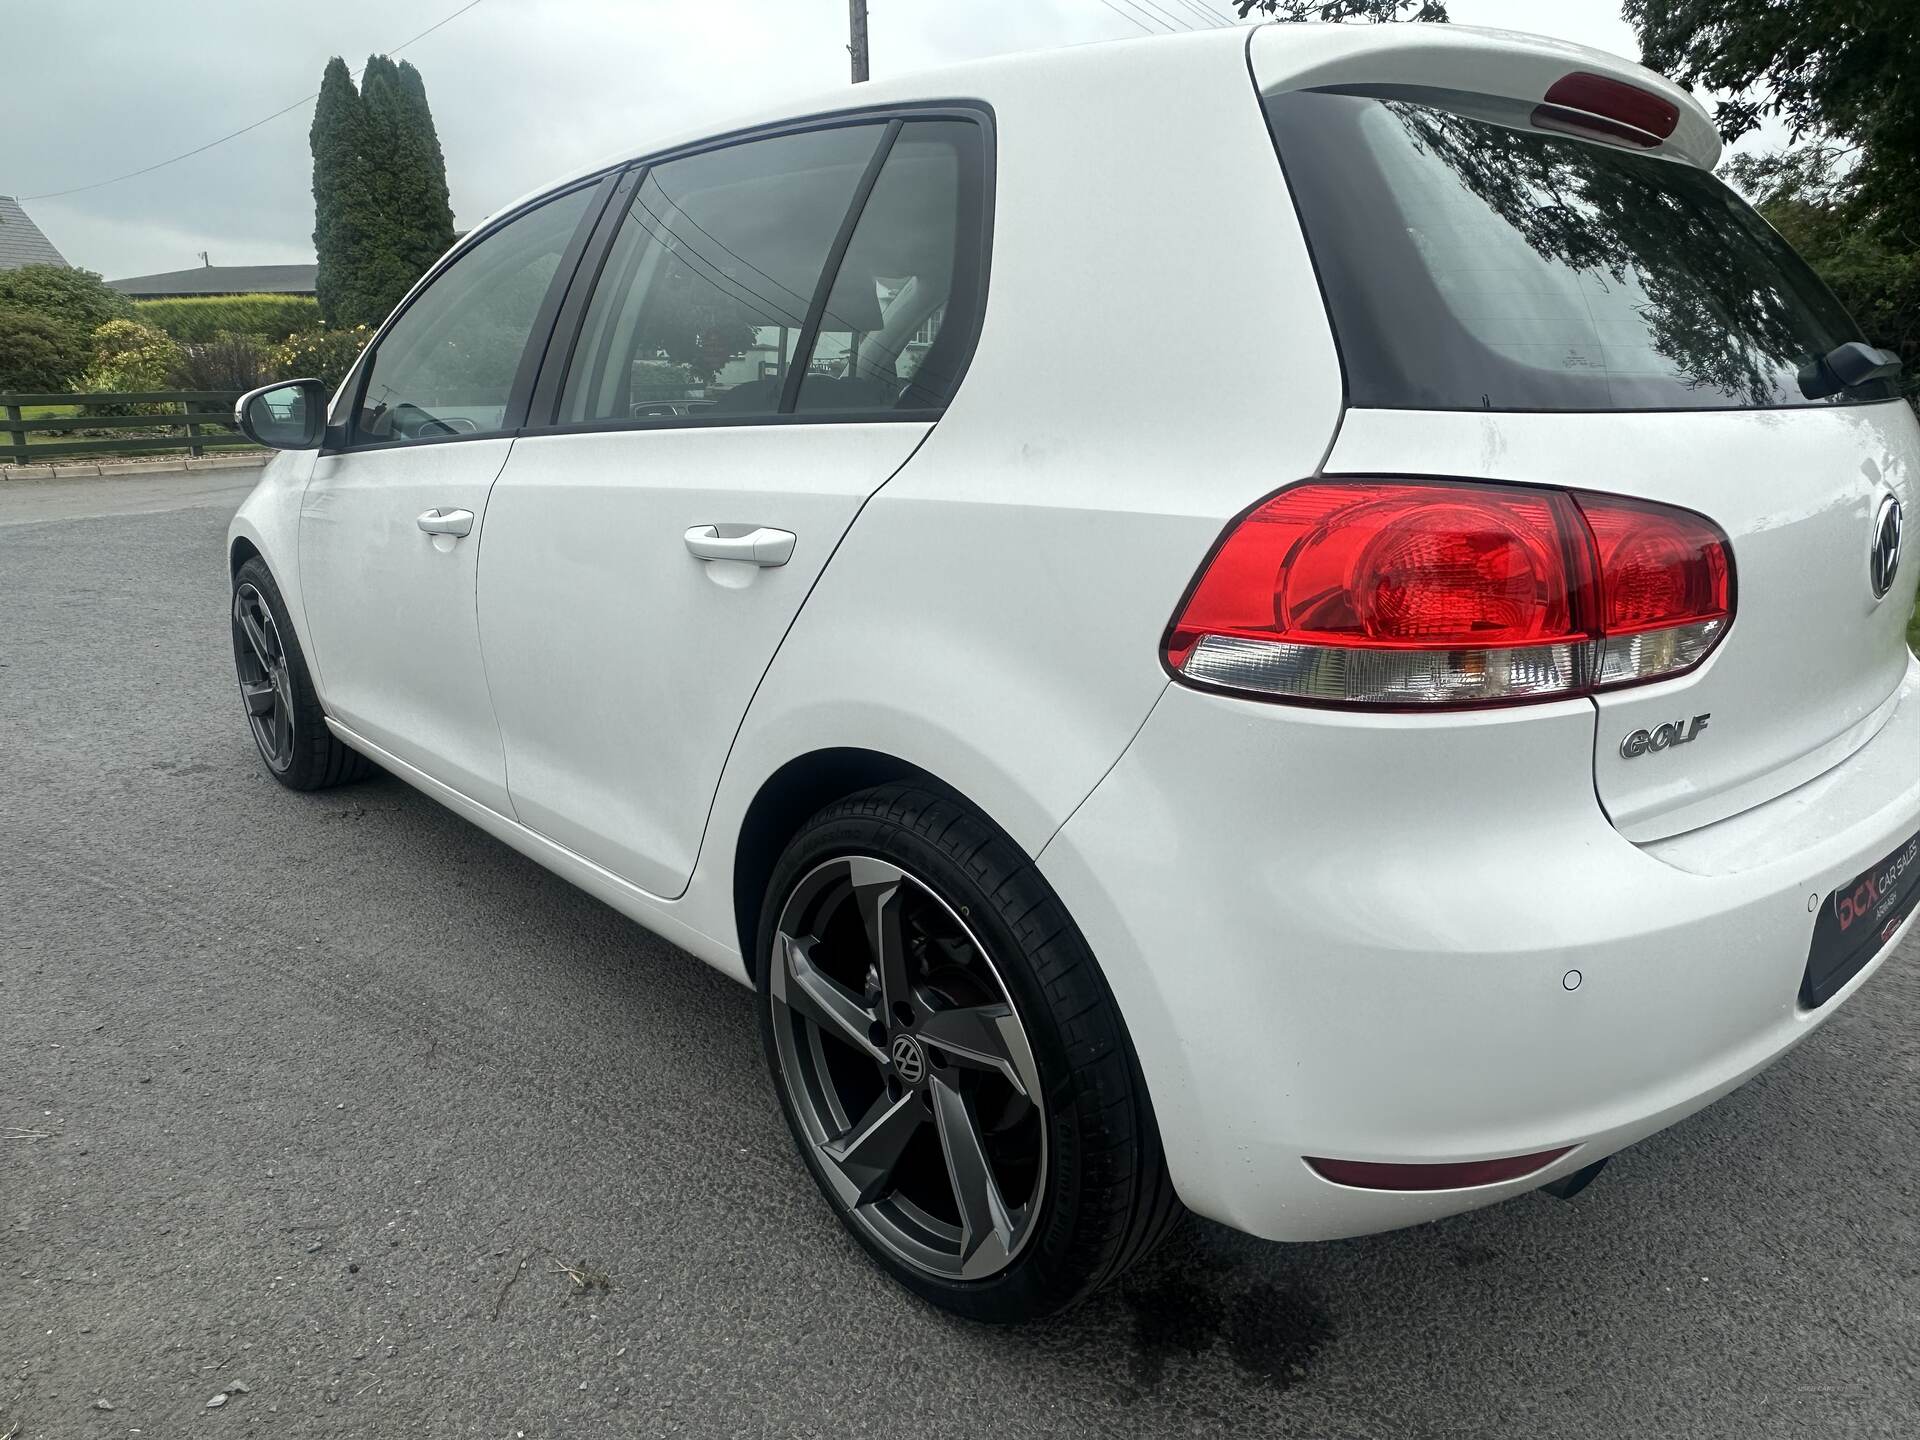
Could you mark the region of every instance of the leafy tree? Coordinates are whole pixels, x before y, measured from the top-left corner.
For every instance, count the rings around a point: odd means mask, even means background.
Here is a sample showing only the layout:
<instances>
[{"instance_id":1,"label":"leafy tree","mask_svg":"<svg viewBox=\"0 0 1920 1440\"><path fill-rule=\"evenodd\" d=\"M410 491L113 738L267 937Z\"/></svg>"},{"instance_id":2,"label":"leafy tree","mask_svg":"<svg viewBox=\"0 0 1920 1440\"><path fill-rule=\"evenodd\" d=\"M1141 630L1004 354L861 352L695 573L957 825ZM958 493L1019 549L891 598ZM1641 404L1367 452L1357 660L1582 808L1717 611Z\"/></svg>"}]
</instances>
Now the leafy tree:
<instances>
[{"instance_id":1,"label":"leafy tree","mask_svg":"<svg viewBox=\"0 0 1920 1440\"><path fill-rule=\"evenodd\" d=\"M415 278L450 248L454 240L453 218L443 153L421 75L409 62L401 61L395 71L394 78L400 101L396 108L398 119L396 144L404 171L411 177L415 191L406 210L412 226L410 259L419 266Z\"/></svg>"},{"instance_id":2,"label":"leafy tree","mask_svg":"<svg viewBox=\"0 0 1920 1440\"><path fill-rule=\"evenodd\" d=\"M1681 83L1724 93L1715 115L1722 136L1730 142L1756 128L1766 116L1779 116L1791 125L1796 142L1808 134L1833 145L1835 164L1822 179L1825 200L1902 252L1920 251L1920 187L1912 183L1920 158L1920 68L1912 60L1920 45L1920 6L1909 0L1673 0L1624 0L1624 16L1636 28L1645 63L1670 74Z\"/></svg>"},{"instance_id":3,"label":"leafy tree","mask_svg":"<svg viewBox=\"0 0 1920 1440\"><path fill-rule=\"evenodd\" d=\"M1240 19L1258 11L1284 21L1310 21L1341 22L1356 19L1377 23L1404 20L1445 24L1449 18L1444 0L1235 0Z\"/></svg>"},{"instance_id":4,"label":"leafy tree","mask_svg":"<svg viewBox=\"0 0 1920 1440\"><path fill-rule=\"evenodd\" d=\"M371 243L367 198L372 188L371 150L362 99L342 58L335 56L326 65L310 131L315 209L316 291L323 317L334 323L365 308L360 286Z\"/></svg>"},{"instance_id":5,"label":"leafy tree","mask_svg":"<svg viewBox=\"0 0 1920 1440\"><path fill-rule=\"evenodd\" d=\"M59 392L69 390L89 359L90 351L83 331L59 322L38 311L0 303L0 392Z\"/></svg>"},{"instance_id":6,"label":"leafy tree","mask_svg":"<svg viewBox=\"0 0 1920 1440\"><path fill-rule=\"evenodd\" d=\"M77 331L82 343L96 328L110 320L131 317L134 309L128 298L107 286L96 272L42 264L0 271L0 306L36 312L57 324Z\"/></svg>"},{"instance_id":7,"label":"leafy tree","mask_svg":"<svg viewBox=\"0 0 1920 1440\"><path fill-rule=\"evenodd\" d=\"M375 55L369 59L357 92L342 60L335 56L326 67L311 133L316 213L315 248L320 263L317 290L323 317L334 326L374 325L385 318L423 272L453 243L453 229L443 156L420 75L410 64Z\"/></svg>"}]
</instances>

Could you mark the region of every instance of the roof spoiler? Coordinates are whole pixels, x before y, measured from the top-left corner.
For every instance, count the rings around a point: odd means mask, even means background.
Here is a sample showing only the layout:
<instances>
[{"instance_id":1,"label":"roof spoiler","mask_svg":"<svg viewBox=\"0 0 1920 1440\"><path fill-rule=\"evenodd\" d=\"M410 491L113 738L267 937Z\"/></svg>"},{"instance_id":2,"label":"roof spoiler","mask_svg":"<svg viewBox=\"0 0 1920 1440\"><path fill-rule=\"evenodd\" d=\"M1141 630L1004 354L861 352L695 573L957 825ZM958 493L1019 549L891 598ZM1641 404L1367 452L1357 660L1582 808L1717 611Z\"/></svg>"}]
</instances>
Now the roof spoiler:
<instances>
[{"instance_id":1,"label":"roof spoiler","mask_svg":"<svg viewBox=\"0 0 1920 1440\"><path fill-rule=\"evenodd\" d=\"M1316 88L1397 87L1492 97L1535 106L1533 124L1672 156L1711 170L1721 156L1721 139L1705 110L1688 92L1649 69L1599 50L1525 33L1451 25L1412 24L1357 26L1286 23L1256 27L1249 38L1249 63L1261 94Z\"/></svg>"}]
</instances>

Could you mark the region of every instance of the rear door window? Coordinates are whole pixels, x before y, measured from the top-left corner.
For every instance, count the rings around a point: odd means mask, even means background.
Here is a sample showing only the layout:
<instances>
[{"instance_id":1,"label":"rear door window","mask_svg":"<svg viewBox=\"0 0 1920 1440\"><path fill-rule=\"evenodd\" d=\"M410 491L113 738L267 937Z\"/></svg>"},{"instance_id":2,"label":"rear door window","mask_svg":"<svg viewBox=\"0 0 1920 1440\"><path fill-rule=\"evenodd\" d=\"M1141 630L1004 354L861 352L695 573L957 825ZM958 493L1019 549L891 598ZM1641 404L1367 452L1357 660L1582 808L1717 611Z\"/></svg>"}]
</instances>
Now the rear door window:
<instances>
[{"instance_id":1,"label":"rear door window","mask_svg":"<svg viewBox=\"0 0 1920 1440\"><path fill-rule=\"evenodd\" d=\"M562 398L562 423L760 416L776 413L829 254L887 125L870 123L768 138L697 154L647 170L615 238L587 312Z\"/></svg>"},{"instance_id":2,"label":"rear door window","mask_svg":"<svg viewBox=\"0 0 1920 1440\"><path fill-rule=\"evenodd\" d=\"M1291 92L1266 99L1267 116L1313 253L1342 355L1351 405L1384 408L1538 410L1765 408L1887 399L1897 392L1883 379L1827 398L1802 391L1801 368L1861 333L1823 283L1752 208L1714 176L1681 162L1531 129L1522 110L1509 117L1496 105L1475 105L1475 116L1400 99L1326 92Z\"/></svg>"}]
</instances>

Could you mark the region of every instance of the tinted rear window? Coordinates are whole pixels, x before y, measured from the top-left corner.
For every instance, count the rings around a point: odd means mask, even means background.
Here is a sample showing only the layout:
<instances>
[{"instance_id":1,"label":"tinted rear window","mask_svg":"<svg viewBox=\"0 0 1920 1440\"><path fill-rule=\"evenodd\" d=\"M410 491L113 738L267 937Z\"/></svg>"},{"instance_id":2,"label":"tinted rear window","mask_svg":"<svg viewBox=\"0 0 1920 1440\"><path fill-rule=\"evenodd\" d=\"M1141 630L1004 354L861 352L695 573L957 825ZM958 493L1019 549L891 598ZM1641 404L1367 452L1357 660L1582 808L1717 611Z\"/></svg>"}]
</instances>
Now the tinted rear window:
<instances>
[{"instance_id":1,"label":"tinted rear window","mask_svg":"<svg viewBox=\"0 0 1920 1440\"><path fill-rule=\"evenodd\" d=\"M1861 334L1838 302L1799 257L1740 197L1711 175L1682 163L1539 131L1391 98L1297 91L1266 100L1268 118L1313 252L1346 368L1350 404L1386 408L1537 410L1758 408L1886 399L1896 393L1889 381L1872 382L1827 400L1808 399L1797 380L1802 365Z\"/></svg>"}]
</instances>

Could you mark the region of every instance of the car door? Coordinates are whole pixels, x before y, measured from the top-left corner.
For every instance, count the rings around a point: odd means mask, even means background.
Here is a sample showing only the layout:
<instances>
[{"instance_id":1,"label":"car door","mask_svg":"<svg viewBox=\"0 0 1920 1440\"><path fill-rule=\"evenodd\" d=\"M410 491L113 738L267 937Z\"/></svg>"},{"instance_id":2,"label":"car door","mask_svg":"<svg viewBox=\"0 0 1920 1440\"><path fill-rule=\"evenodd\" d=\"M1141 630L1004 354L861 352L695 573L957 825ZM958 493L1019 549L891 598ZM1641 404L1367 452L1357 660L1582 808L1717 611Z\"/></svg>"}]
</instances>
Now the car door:
<instances>
[{"instance_id":1,"label":"car door","mask_svg":"<svg viewBox=\"0 0 1920 1440\"><path fill-rule=\"evenodd\" d=\"M971 351L985 272L985 124L969 113L928 114L823 126L729 143L648 168L607 211L598 273L565 357L548 357L558 383L547 433L530 424L492 492L479 600L480 626L516 816L525 824L647 890L671 898L687 886L726 754L760 678L816 578L864 501L905 463L940 413Z\"/></svg>"},{"instance_id":2,"label":"car door","mask_svg":"<svg viewBox=\"0 0 1920 1440\"><path fill-rule=\"evenodd\" d=\"M300 509L299 555L310 644L329 714L356 734L488 807L509 813L501 743L486 688L475 617L475 579L489 491L507 458L531 382L530 337L545 341L555 306L584 240L586 213L599 188L591 183L523 210L461 249L414 294L376 340L351 381L343 427L315 463Z\"/></svg>"}]
</instances>

